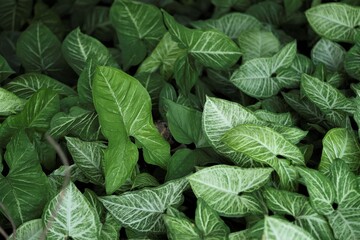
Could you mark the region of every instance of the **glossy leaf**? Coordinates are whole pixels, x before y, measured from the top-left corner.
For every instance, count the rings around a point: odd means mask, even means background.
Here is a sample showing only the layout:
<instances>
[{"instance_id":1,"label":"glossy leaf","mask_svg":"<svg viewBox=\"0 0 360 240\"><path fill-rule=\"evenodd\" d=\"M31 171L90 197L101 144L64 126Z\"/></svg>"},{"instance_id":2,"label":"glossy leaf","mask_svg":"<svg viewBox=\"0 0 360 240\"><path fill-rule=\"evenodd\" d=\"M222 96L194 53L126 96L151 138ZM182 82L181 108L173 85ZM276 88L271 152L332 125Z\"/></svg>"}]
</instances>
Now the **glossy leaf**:
<instances>
[{"instance_id":1,"label":"glossy leaf","mask_svg":"<svg viewBox=\"0 0 360 240\"><path fill-rule=\"evenodd\" d=\"M15 114L22 110L25 103L25 101L14 94L2 88L0 88L0 115L3 116L7 116L13 114Z\"/></svg>"},{"instance_id":2,"label":"glossy leaf","mask_svg":"<svg viewBox=\"0 0 360 240\"><path fill-rule=\"evenodd\" d=\"M224 216L241 216L252 213L262 213L263 209L257 199L249 193L254 191L264 185L269 179L272 169L268 168L263 168L243 169L235 166L217 165L218 166L208 167L199 171L188 177L192 189L196 196L202 198L207 204L221 215Z\"/></svg>"}]
</instances>

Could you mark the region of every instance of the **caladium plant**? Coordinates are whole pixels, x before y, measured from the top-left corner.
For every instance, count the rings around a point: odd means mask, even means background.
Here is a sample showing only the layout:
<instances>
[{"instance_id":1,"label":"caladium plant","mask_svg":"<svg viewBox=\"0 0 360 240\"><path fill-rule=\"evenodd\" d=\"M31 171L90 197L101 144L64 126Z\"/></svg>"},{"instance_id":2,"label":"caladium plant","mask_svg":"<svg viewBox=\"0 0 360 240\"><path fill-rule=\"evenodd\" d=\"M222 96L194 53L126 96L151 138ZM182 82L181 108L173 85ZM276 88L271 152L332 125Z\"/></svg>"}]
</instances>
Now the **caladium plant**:
<instances>
[{"instance_id":1,"label":"caladium plant","mask_svg":"<svg viewBox=\"0 0 360 240\"><path fill-rule=\"evenodd\" d=\"M360 233L360 50L360 4L358 0L327 1L311 0L267 0L263 1L233 0L93 0L89 1L31 0L0 0L0 234L7 239L55 239L99 240L132 239L344 239L359 239Z\"/></svg>"}]
</instances>

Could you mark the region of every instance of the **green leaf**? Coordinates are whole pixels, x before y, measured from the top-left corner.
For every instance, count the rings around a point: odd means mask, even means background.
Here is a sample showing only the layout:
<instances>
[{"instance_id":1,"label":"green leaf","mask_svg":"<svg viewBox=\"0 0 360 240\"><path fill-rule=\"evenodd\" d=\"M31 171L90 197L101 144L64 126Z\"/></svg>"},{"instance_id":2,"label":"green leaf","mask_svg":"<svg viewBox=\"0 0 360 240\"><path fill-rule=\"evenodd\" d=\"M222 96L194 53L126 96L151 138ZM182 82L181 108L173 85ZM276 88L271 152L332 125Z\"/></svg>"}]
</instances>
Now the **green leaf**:
<instances>
[{"instance_id":1,"label":"green leaf","mask_svg":"<svg viewBox=\"0 0 360 240\"><path fill-rule=\"evenodd\" d=\"M357 171L360 166L358 159L360 158L360 146L356 136L353 132L347 129L343 128L334 128L327 132L327 133L323 139L323 146L321 160L319 167L319 170L323 173L327 175L329 172L332 164L335 159L342 159L348 166L352 171Z\"/></svg>"},{"instance_id":2,"label":"green leaf","mask_svg":"<svg viewBox=\"0 0 360 240\"><path fill-rule=\"evenodd\" d=\"M46 75L41 74L37 73L27 73L19 76L15 78L10 82L3 87L12 92L21 98L28 99L36 92L41 89L49 89L57 93L61 96L75 96L76 92L72 88Z\"/></svg>"},{"instance_id":3,"label":"green leaf","mask_svg":"<svg viewBox=\"0 0 360 240\"><path fill-rule=\"evenodd\" d=\"M298 148L287 140L280 134L269 128L264 126L259 126L251 124L242 124L227 131L222 139L226 145L238 152L244 153L246 155L257 161L270 164L273 162L283 161L284 158L290 161L295 165L304 165L304 157Z\"/></svg>"},{"instance_id":4,"label":"green leaf","mask_svg":"<svg viewBox=\"0 0 360 240\"><path fill-rule=\"evenodd\" d=\"M275 113L265 110L258 110L253 113L258 117L258 118L264 121L280 125L289 126L294 126L295 124L294 120L289 112L285 113Z\"/></svg>"},{"instance_id":5,"label":"green leaf","mask_svg":"<svg viewBox=\"0 0 360 240\"><path fill-rule=\"evenodd\" d=\"M231 129L238 125L243 124L251 123L256 124L261 124L261 121L250 111L239 104L225 100L216 98L207 97L204 107L202 122L203 129L210 145L217 151L223 155L228 157L237 164L241 166L244 165L248 165L249 159L241 153L238 153L221 141L221 139L226 132Z\"/></svg>"},{"instance_id":6,"label":"green leaf","mask_svg":"<svg viewBox=\"0 0 360 240\"><path fill-rule=\"evenodd\" d=\"M43 218L44 223L47 228L47 239L64 239L70 237L74 239L99 239L100 225L99 218L94 209L82 194L71 181L68 186L64 189L50 201L47 207L45 208Z\"/></svg>"},{"instance_id":7,"label":"green leaf","mask_svg":"<svg viewBox=\"0 0 360 240\"><path fill-rule=\"evenodd\" d=\"M171 181L165 184L155 188L149 188L130 192L116 196L116 195L101 197L100 200L108 211L125 227L142 232L156 232L158 233L165 232L165 227L162 215L168 207L180 204L182 200L182 193L185 189L188 183L183 179L179 180Z\"/></svg>"},{"instance_id":8,"label":"green leaf","mask_svg":"<svg viewBox=\"0 0 360 240\"><path fill-rule=\"evenodd\" d=\"M194 168L196 164L196 161L199 156L199 154L197 154L198 150L191 150L187 148L183 148L185 149L180 149L175 152L171 157L168 164L167 169L166 178L165 176L166 181L175 179L183 177L193 172Z\"/></svg>"},{"instance_id":9,"label":"green leaf","mask_svg":"<svg viewBox=\"0 0 360 240\"><path fill-rule=\"evenodd\" d=\"M98 142L84 142L77 138L66 137L67 147L74 161L77 166L83 173L92 183L100 185L104 184L104 179L102 167L103 156L103 152L106 147L105 145Z\"/></svg>"},{"instance_id":10,"label":"green leaf","mask_svg":"<svg viewBox=\"0 0 360 240\"><path fill-rule=\"evenodd\" d=\"M1 1L0 2L0 16L2 16L0 20L0 27L6 30L18 30L25 24L27 19L30 17L33 3L33 0L3 0Z\"/></svg>"},{"instance_id":11,"label":"green leaf","mask_svg":"<svg viewBox=\"0 0 360 240\"><path fill-rule=\"evenodd\" d=\"M137 70L137 75L138 73L147 72L152 73L158 71L165 79L169 79L173 75L174 71L174 66L176 61L180 56L184 54L184 49L179 48L178 43L172 40L171 35L167 32L163 37L156 47L152 52L150 56L145 59L141 64Z\"/></svg>"},{"instance_id":12,"label":"green leaf","mask_svg":"<svg viewBox=\"0 0 360 240\"><path fill-rule=\"evenodd\" d=\"M238 60L241 54L236 44L228 37L224 34L216 31L207 31L195 30L189 29L176 22L172 16L163 11L165 23L171 35L176 38L178 42L179 42L183 45L188 49L188 53L203 65L210 68L217 69L224 69L230 67L235 64Z\"/></svg>"},{"instance_id":13,"label":"green leaf","mask_svg":"<svg viewBox=\"0 0 360 240\"><path fill-rule=\"evenodd\" d=\"M305 12L308 21L315 32L321 36L334 41L354 42L355 36L359 31L358 27L360 24L360 20L358 17L360 10L357 8L346 4L340 3L330 3L326 4L321 4L315 7L311 8Z\"/></svg>"},{"instance_id":14,"label":"green leaf","mask_svg":"<svg viewBox=\"0 0 360 240\"><path fill-rule=\"evenodd\" d=\"M245 169L233 166L221 165L210 167L208 167L197 172L188 177L191 187L197 198L202 198L207 204L221 215L224 216L242 216L253 213L262 213L263 210L259 202L251 193L266 184L269 180L269 176L273 170L269 168L259 168Z\"/></svg>"},{"instance_id":15,"label":"green leaf","mask_svg":"<svg viewBox=\"0 0 360 240\"><path fill-rule=\"evenodd\" d=\"M303 73L301 81L301 88L309 99L324 112L327 113L337 111L341 111L351 113L355 112L355 106L354 102L344 96L340 91L329 84L321 81L318 79Z\"/></svg>"},{"instance_id":16,"label":"green leaf","mask_svg":"<svg viewBox=\"0 0 360 240\"><path fill-rule=\"evenodd\" d=\"M176 83L180 90L182 94L187 95L189 94L192 88L197 82L199 78L200 67L199 64L190 56L185 54L183 55L178 57L175 63L174 77L176 81Z\"/></svg>"},{"instance_id":17,"label":"green leaf","mask_svg":"<svg viewBox=\"0 0 360 240\"><path fill-rule=\"evenodd\" d=\"M178 240L185 239L194 240L198 240L203 238L201 238L201 234L199 231L191 221L185 218L175 217L170 216L168 215L164 215L163 218L167 228L168 233L168 237L169 239Z\"/></svg>"},{"instance_id":18,"label":"green leaf","mask_svg":"<svg viewBox=\"0 0 360 240\"><path fill-rule=\"evenodd\" d=\"M21 131L13 137L7 145L5 156L5 160L10 170L6 176L0 175L0 202L7 211L3 212L7 218L11 219L17 227L18 226L32 219L40 217L44 206L48 200L49 183L46 176L43 172L40 165L35 147L30 141L28 137L24 131Z\"/></svg>"},{"instance_id":19,"label":"green leaf","mask_svg":"<svg viewBox=\"0 0 360 240\"><path fill-rule=\"evenodd\" d=\"M136 79L119 70L108 67L99 67L96 72L93 84L93 95L95 107L98 113L103 135L109 140L109 146L105 153L104 157L106 186L109 193L114 191L123 184L130 175L136 163L138 157L138 153L135 145L130 141L129 137L132 136L136 138L143 150L145 161L165 168L170 157L170 146L162 137L154 125L152 118L150 97L146 91ZM142 101L134 101L134 99L142 99Z\"/></svg>"},{"instance_id":20,"label":"green leaf","mask_svg":"<svg viewBox=\"0 0 360 240\"><path fill-rule=\"evenodd\" d=\"M332 205L335 200L335 190L333 185L331 181L325 176L321 173L315 170L311 169L297 167L297 169L302 178L305 182L308 191L310 196L310 202L315 211L316 211L320 214L325 215L331 214L334 210Z\"/></svg>"},{"instance_id":21,"label":"green leaf","mask_svg":"<svg viewBox=\"0 0 360 240\"><path fill-rule=\"evenodd\" d=\"M143 72L143 73L136 74L135 76L139 81L145 88L149 94L151 98L152 106L156 108L158 104L159 100L159 96L162 88L165 84L166 83L163 76L157 73L147 73Z\"/></svg>"},{"instance_id":22,"label":"green leaf","mask_svg":"<svg viewBox=\"0 0 360 240\"><path fill-rule=\"evenodd\" d=\"M235 39L242 35L242 33L249 31L254 31L262 29L262 24L257 19L252 16L237 12L233 12L235 13L230 13L223 16L217 19L201 20L190 23L193 27L204 30L209 30L216 29L222 32L231 38ZM247 33L243 35L247 35Z\"/></svg>"},{"instance_id":23,"label":"green leaf","mask_svg":"<svg viewBox=\"0 0 360 240\"><path fill-rule=\"evenodd\" d=\"M153 176L148 173L139 173L135 178L132 185L132 189L137 189L135 188L141 189L147 187L156 187L160 185L157 179Z\"/></svg>"},{"instance_id":24,"label":"green leaf","mask_svg":"<svg viewBox=\"0 0 360 240\"><path fill-rule=\"evenodd\" d=\"M59 138L65 136L73 136L81 138L83 140L89 141L93 141L97 140L100 135L100 128L97 114L93 111L89 111L76 106L71 108L68 114L63 112L59 112L52 117L50 124L49 134L55 138Z\"/></svg>"},{"instance_id":25,"label":"green leaf","mask_svg":"<svg viewBox=\"0 0 360 240\"><path fill-rule=\"evenodd\" d=\"M89 57L96 56L97 61L99 65L117 66L117 64L107 48L98 40L92 37L82 33L78 27L71 32L67 35L62 44L61 49L65 59L72 69L79 75L84 69L87 61Z\"/></svg>"},{"instance_id":26,"label":"green leaf","mask_svg":"<svg viewBox=\"0 0 360 240\"><path fill-rule=\"evenodd\" d=\"M44 89L39 91L30 98L26 103L22 111L18 114L13 116L9 116L3 123L0 127L0 143L4 143L10 140L11 136L17 131L24 128L33 128L39 131L45 131L49 126L50 120L55 113L59 111L59 98L57 94L47 89Z\"/></svg>"},{"instance_id":27,"label":"green leaf","mask_svg":"<svg viewBox=\"0 0 360 240\"><path fill-rule=\"evenodd\" d=\"M299 227L289 222L273 217L266 216L265 218L264 227L264 233L262 238L265 239L281 240L284 239L294 239L311 240L315 239L311 236L311 234Z\"/></svg>"},{"instance_id":28,"label":"green leaf","mask_svg":"<svg viewBox=\"0 0 360 240\"><path fill-rule=\"evenodd\" d=\"M346 51L345 50L342 46L327 39L321 38L312 49L311 53L311 57L315 65L320 64L320 63L325 65L325 66L328 70L333 72L342 70Z\"/></svg>"},{"instance_id":29,"label":"green leaf","mask_svg":"<svg viewBox=\"0 0 360 240\"><path fill-rule=\"evenodd\" d=\"M284 216L290 216L295 219L294 224L305 229L307 231L312 234L313 237L320 240L325 239L334 239L332 231L325 217L317 213L311 206L305 196L299 194L272 188L267 188L264 192L264 196L266 200L266 204L268 208L276 214Z\"/></svg>"},{"instance_id":30,"label":"green leaf","mask_svg":"<svg viewBox=\"0 0 360 240\"><path fill-rule=\"evenodd\" d=\"M12 69L5 58L0 54L0 82L1 82L6 79L11 75L16 72Z\"/></svg>"},{"instance_id":31,"label":"green leaf","mask_svg":"<svg viewBox=\"0 0 360 240\"><path fill-rule=\"evenodd\" d=\"M91 35L92 35L96 38L103 41L107 41L111 40L114 34L113 33L113 29L109 17L110 19L109 15L110 7L96 6L85 16L84 22L82 28L86 34Z\"/></svg>"},{"instance_id":32,"label":"green leaf","mask_svg":"<svg viewBox=\"0 0 360 240\"><path fill-rule=\"evenodd\" d=\"M154 48L166 32L161 13L159 9L152 5L128 0L115 1L110 10L110 19L115 29L120 42L120 47L122 51L123 59L127 59L125 64L125 68L138 64L145 58L147 48Z\"/></svg>"},{"instance_id":33,"label":"green leaf","mask_svg":"<svg viewBox=\"0 0 360 240\"><path fill-rule=\"evenodd\" d=\"M198 197L197 202L197 206L195 216L195 221L197 228L201 231L203 238L208 239L228 239L228 236L230 232L229 228L219 216L216 211L213 210L205 201Z\"/></svg>"},{"instance_id":34,"label":"green leaf","mask_svg":"<svg viewBox=\"0 0 360 240\"><path fill-rule=\"evenodd\" d=\"M290 66L296 55L296 41L288 44L272 57L270 58L256 58L248 61L233 73L230 80L243 92L253 97L262 98L270 97L277 94L282 88L292 86L298 82L296 79L290 78L280 70Z\"/></svg>"},{"instance_id":35,"label":"green leaf","mask_svg":"<svg viewBox=\"0 0 360 240\"><path fill-rule=\"evenodd\" d=\"M358 67L360 63L360 44L358 43L350 49L346 54L345 57L344 66L347 73L352 77L358 80L360 80L360 71Z\"/></svg>"},{"instance_id":36,"label":"green leaf","mask_svg":"<svg viewBox=\"0 0 360 240\"><path fill-rule=\"evenodd\" d=\"M61 42L54 33L41 22L37 22L32 24L23 32L21 34L16 44L16 52L22 64L27 72L40 72L50 74L53 72L59 72L63 71L66 66L66 63L61 53L58 52L61 47Z\"/></svg>"},{"instance_id":37,"label":"green leaf","mask_svg":"<svg viewBox=\"0 0 360 240\"><path fill-rule=\"evenodd\" d=\"M252 59L264 57L270 57L280 50L280 42L273 33L265 31L255 31L251 29L252 31L242 34L238 37L238 41L240 48L240 50L243 54L243 61L247 61Z\"/></svg>"},{"instance_id":38,"label":"green leaf","mask_svg":"<svg viewBox=\"0 0 360 240\"><path fill-rule=\"evenodd\" d=\"M23 109L25 102L24 100L18 97L14 94L2 88L0 88L0 115L2 116L6 116L17 113Z\"/></svg>"},{"instance_id":39,"label":"green leaf","mask_svg":"<svg viewBox=\"0 0 360 240\"><path fill-rule=\"evenodd\" d=\"M201 124L202 113L192 108L187 107L173 102L167 99L166 103L168 110L166 114L167 119L169 128L172 135L177 142L185 144L195 143L197 148L204 147L208 145L203 132ZM193 124L189 124L190 121Z\"/></svg>"},{"instance_id":40,"label":"green leaf","mask_svg":"<svg viewBox=\"0 0 360 240\"><path fill-rule=\"evenodd\" d=\"M277 26L281 24L283 18L284 10L282 6L279 3L271 1L262 1L255 4L254 4L247 9L246 13L251 15L255 17L260 21L266 23Z\"/></svg>"},{"instance_id":41,"label":"green leaf","mask_svg":"<svg viewBox=\"0 0 360 240\"><path fill-rule=\"evenodd\" d=\"M7 239L10 240L36 240L41 239L44 229L42 220L40 219L35 219L26 222L16 229L16 236L15 234L9 235L11 236Z\"/></svg>"}]
</instances>

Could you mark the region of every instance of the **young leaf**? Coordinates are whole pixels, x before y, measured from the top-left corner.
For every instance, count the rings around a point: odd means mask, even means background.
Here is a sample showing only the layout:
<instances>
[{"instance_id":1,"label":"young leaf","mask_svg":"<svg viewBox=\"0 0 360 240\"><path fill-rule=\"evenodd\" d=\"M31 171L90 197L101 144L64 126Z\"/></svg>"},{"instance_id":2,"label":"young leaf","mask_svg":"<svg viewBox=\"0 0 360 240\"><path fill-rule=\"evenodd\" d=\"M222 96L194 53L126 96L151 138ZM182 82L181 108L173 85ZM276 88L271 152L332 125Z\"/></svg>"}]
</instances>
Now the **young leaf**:
<instances>
[{"instance_id":1,"label":"young leaf","mask_svg":"<svg viewBox=\"0 0 360 240\"><path fill-rule=\"evenodd\" d=\"M46 75L41 74L37 73L27 73L19 76L15 78L10 82L3 87L12 92L21 98L28 99L35 93L39 90L44 88L49 89L57 93L61 96L75 96L76 92L72 88Z\"/></svg>"},{"instance_id":2,"label":"young leaf","mask_svg":"<svg viewBox=\"0 0 360 240\"><path fill-rule=\"evenodd\" d=\"M154 48L166 32L161 13L159 9L152 5L134 1L125 0L115 1L110 10L110 19L115 29L119 39L123 58L128 60L125 64L125 69L130 66L139 64L144 58L148 47Z\"/></svg>"},{"instance_id":3,"label":"young leaf","mask_svg":"<svg viewBox=\"0 0 360 240\"><path fill-rule=\"evenodd\" d=\"M52 239L62 239L70 237L74 239L99 239L100 225L99 217L93 208L82 194L77 188L74 183L70 182L68 186L49 202L49 204L44 211L43 219L44 223L47 228L47 238Z\"/></svg>"},{"instance_id":4,"label":"young leaf","mask_svg":"<svg viewBox=\"0 0 360 240\"><path fill-rule=\"evenodd\" d=\"M2 88L0 88L0 115L2 116L6 116L17 113L23 109L25 102L24 100L18 97L14 94Z\"/></svg>"},{"instance_id":5,"label":"young leaf","mask_svg":"<svg viewBox=\"0 0 360 240\"><path fill-rule=\"evenodd\" d=\"M306 16L308 21L315 32L321 36L334 41L354 42L355 36L359 31L360 20L358 17L360 11L358 8L342 3L330 3L326 4L321 4L306 11Z\"/></svg>"},{"instance_id":6,"label":"young leaf","mask_svg":"<svg viewBox=\"0 0 360 240\"><path fill-rule=\"evenodd\" d=\"M133 136L139 141L140 145L143 149L145 161L165 168L170 157L169 144L162 137L156 128L153 123L151 112L151 103L149 95L138 81L120 70L108 67L99 67L96 72L93 84L93 94L94 104L99 116L99 120L102 127L102 132L109 141L109 147L105 152L104 160L105 162L105 179L108 193L113 192L121 186L130 175L136 163L138 156L136 146L130 141L129 137Z\"/></svg>"},{"instance_id":7,"label":"young leaf","mask_svg":"<svg viewBox=\"0 0 360 240\"><path fill-rule=\"evenodd\" d=\"M168 235L169 239L177 240L186 239L193 240L197 240L201 239L201 234L199 231L191 221L185 218L175 217L164 215L163 218L166 225L168 231Z\"/></svg>"},{"instance_id":8,"label":"young leaf","mask_svg":"<svg viewBox=\"0 0 360 240\"><path fill-rule=\"evenodd\" d=\"M284 160L281 158L285 158L289 160L295 165L304 165L304 158L299 149L294 145L284 138L282 135L267 127L250 124L242 124L230 130L224 135L222 139L227 146L238 152L244 153L246 155L257 161L270 164L271 162Z\"/></svg>"},{"instance_id":9,"label":"young leaf","mask_svg":"<svg viewBox=\"0 0 360 240\"><path fill-rule=\"evenodd\" d=\"M269 168L261 168L243 169L235 166L217 165L218 166L208 167L193 174L188 177L192 189L196 196L202 198L207 204L221 215L224 216L242 216L251 213L262 213L263 210L258 200L253 196L250 193L261 187L267 183L270 175L273 170Z\"/></svg>"},{"instance_id":10,"label":"young leaf","mask_svg":"<svg viewBox=\"0 0 360 240\"><path fill-rule=\"evenodd\" d=\"M306 74L303 74L301 80L301 88L309 99L325 113L336 111L341 111L351 113L355 112L355 106L354 102L347 98L338 90L329 84L321 81L318 79L310 76Z\"/></svg>"},{"instance_id":11,"label":"young leaf","mask_svg":"<svg viewBox=\"0 0 360 240\"><path fill-rule=\"evenodd\" d=\"M74 161L77 166L90 181L95 184L103 185L104 181L103 171L102 166L103 156L103 152L106 146L100 143L96 142L85 142L80 140L76 138L66 137L67 145L69 151Z\"/></svg>"},{"instance_id":12,"label":"young leaf","mask_svg":"<svg viewBox=\"0 0 360 240\"><path fill-rule=\"evenodd\" d=\"M42 233L43 235L44 228L43 224L42 219L36 219L23 223L20 227L16 229L16 233L11 235L8 239L9 240L36 240L41 239Z\"/></svg>"},{"instance_id":13,"label":"young leaf","mask_svg":"<svg viewBox=\"0 0 360 240\"><path fill-rule=\"evenodd\" d=\"M171 35L178 39L178 41L182 44L188 49L188 53L192 56L203 65L214 69L224 69L230 67L236 63L239 58L241 54L238 48L234 42L228 37L220 32L214 31L210 31L192 30L185 27L175 21L174 18L164 11L163 11L165 23Z\"/></svg>"},{"instance_id":14,"label":"young leaf","mask_svg":"<svg viewBox=\"0 0 360 240\"><path fill-rule=\"evenodd\" d=\"M277 94L282 88L292 86L298 81L288 77L285 72L280 71L280 70L290 66L296 55L296 42L292 42L287 45L271 58L256 58L248 61L233 73L230 80L241 90L252 97L263 98L270 97Z\"/></svg>"},{"instance_id":15,"label":"young leaf","mask_svg":"<svg viewBox=\"0 0 360 240\"><path fill-rule=\"evenodd\" d=\"M342 70L346 51L345 50L342 46L327 39L321 38L312 49L311 53L311 57L315 65L323 63L328 70L333 72Z\"/></svg>"},{"instance_id":16,"label":"young leaf","mask_svg":"<svg viewBox=\"0 0 360 240\"><path fill-rule=\"evenodd\" d=\"M35 22L28 27L20 36L17 42L16 48L16 52L21 62L27 72L40 72L50 74L53 72L59 72L63 71L66 66L66 63L62 55L58 51L61 47L61 43L57 37L57 36L52 33L50 29L46 27L43 23L39 22Z\"/></svg>"},{"instance_id":17,"label":"young leaf","mask_svg":"<svg viewBox=\"0 0 360 240\"><path fill-rule=\"evenodd\" d=\"M263 240L264 239L271 239L276 240L289 239L293 239L312 240L314 239L311 235L311 234L299 227L295 225L284 220L283 220L273 217L265 216Z\"/></svg>"},{"instance_id":18,"label":"young leaf","mask_svg":"<svg viewBox=\"0 0 360 240\"><path fill-rule=\"evenodd\" d=\"M340 159L345 162L352 171L357 171L360 166L358 159L360 158L360 146L356 136L353 132L343 128L334 128L327 133L323 139L323 146L321 160L319 167L319 170L323 173L327 175L329 172L333 162L336 159Z\"/></svg>"},{"instance_id":19,"label":"young leaf","mask_svg":"<svg viewBox=\"0 0 360 240\"><path fill-rule=\"evenodd\" d=\"M116 196L116 195L101 197L100 200L108 211L124 226L140 232L159 232L157 233L165 232L165 228L162 215L168 207L178 205L182 200L182 193L187 186L187 181L182 179L178 180L172 181L155 188L149 188L131 192Z\"/></svg>"},{"instance_id":20,"label":"young leaf","mask_svg":"<svg viewBox=\"0 0 360 240\"><path fill-rule=\"evenodd\" d=\"M92 37L82 33L78 27L71 32L67 35L62 44L61 49L65 59L72 69L79 75L84 69L88 58L95 55L99 65L117 66L116 62L113 58L109 51L101 42L96 39Z\"/></svg>"},{"instance_id":21,"label":"young leaf","mask_svg":"<svg viewBox=\"0 0 360 240\"><path fill-rule=\"evenodd\" d=\"M230 232L230 229L218 215L217 212L212 209L205 201L198 197L197 202L197 206L195 216L195 222L197 227L200 231L202 234L203 238L210 239L228 239L228 236Z\"/></svg>"},{"instance_id":22,"label":"young leaf","mask_svg":"<svg viewBox=\"0 0 360 240\"><path fill-rule=\"evenodd\" d=\"M325 215L331 214L334 210L332 205L335 200L335 190L333 185L331 181L325 176L321 173L315 170L297 167L297 169L302 178L305 182L306 186L310 196L310 201L315 211L316 211L320 214Z\"/></svg>"},{"instance_id":23,"label":"young leaf","mask_svg":"<svg viewBox=\"0 0 360 240\"><path fill-rule=\"evenodd\" d=\"M235 39L242 35L243 32L261 30L262 26L261 22L254 17L249 15L237 12L233 12L235 13L230 13L223 16L217 19L200 20L190 23L193 27L204 30L209 30L216 29L222 32L228 36L232 39ZM243 34L243 35L247 35L249 33Z\"/></svg>"}]
</instances>

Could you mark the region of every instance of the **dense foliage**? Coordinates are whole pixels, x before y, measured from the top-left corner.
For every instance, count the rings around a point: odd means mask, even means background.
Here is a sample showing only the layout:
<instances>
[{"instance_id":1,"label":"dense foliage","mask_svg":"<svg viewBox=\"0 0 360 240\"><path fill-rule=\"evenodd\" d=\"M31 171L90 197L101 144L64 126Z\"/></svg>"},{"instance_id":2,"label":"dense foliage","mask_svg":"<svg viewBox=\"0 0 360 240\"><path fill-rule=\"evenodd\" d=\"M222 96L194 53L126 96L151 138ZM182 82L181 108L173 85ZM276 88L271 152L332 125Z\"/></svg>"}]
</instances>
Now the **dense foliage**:
<instances>
[{"instance_id":1,"label":"dense foliage","mask_svg":"<svg viewBox=\"0 0 360 240\"><path fill-rule=\"evenodd\" d=\"M360 4L358 0L348 0L335 2L316 0L137 0L0 0L0 234L16 240L41 239L111 240L118 239L320 239L360 239L360 140Z\"/></svg>"}]
</instances>

